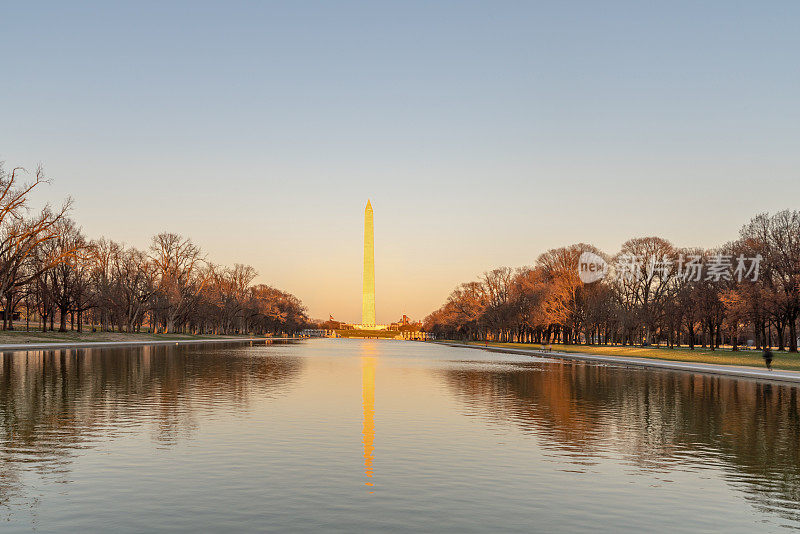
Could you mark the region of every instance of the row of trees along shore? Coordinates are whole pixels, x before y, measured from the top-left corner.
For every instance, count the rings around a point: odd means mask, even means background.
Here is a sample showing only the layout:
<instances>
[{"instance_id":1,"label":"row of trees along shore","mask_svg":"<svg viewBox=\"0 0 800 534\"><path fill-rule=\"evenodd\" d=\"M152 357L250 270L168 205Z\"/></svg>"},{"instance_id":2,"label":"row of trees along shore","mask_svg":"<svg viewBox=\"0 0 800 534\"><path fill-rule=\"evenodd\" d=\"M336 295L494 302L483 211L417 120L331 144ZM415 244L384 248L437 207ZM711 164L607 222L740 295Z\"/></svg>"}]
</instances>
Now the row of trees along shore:
<instances>
[{"instance_id":1,"label":"row of trees along shore","mask_svg":"<svg viewBox=\"0 0 800 534\"><path fill-rule=\"evenodd\" d=\"M725 344L736 348L752 340L757 348L771 346L797 353L797 322L800 309L800 212L785 210L772 215L762 214L755 217L741 229L739 239L716 249L682 249L659 237L636 238L625 242L617 255L608 257L592 245L581 243L549 250L538 257L534 265L515 269L504 267L485 272L478 280L461 284L450 295L444 305L424 319L424 329L439 338L488 341L534 343L598 344L687 346L692 349L699 345L713 350ZM653 262L677 265L687 257L700 257L704 266L720 257L731 258L735 267L739 257L761 259L756 280L734 276L714 280L706 271L699 277L684 277L677 268L659 270L648 268ZM578 273L579 257L584 251L600 255L612 266L622 258L639 258L637 276L610 277L588 284L582 282Z\"/></svg>"},{"instance_id":2,"label":"row of trees along shore","mask_svg":"<svg viewBox=\"0 0 800 534\"><path fill-rule=\"evenodd\" d=\"M0 161L0 296L2 300L3 330L14 329L14 316L25 322L25 327L64 331L71 328L82 332L86 326L104 331L202 334L269 333L277 334L297 332L309 323L305 307L296 296L262 284L252 285L257 274L252 266L238 264L231 267L220 266L207 261L203 251L189 239L172 233L162 233L153 237L148 250L142 250L102 238L90 241L69 216L72 202L69 198L57 209L47 206L36 212L29 207L31 193L47 181L40 165L29 182L23 183L26 172L21 167L6 171Z\"/></svg>"}]
</instances>

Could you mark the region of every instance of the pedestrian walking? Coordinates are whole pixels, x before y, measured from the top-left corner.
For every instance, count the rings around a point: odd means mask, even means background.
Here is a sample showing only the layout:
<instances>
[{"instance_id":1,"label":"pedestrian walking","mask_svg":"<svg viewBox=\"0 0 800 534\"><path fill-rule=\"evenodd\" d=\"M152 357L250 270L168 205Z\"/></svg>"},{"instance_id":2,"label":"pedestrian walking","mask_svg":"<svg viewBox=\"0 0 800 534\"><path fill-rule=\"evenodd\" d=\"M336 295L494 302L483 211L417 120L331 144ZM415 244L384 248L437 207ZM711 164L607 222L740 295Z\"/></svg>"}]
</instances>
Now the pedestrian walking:
<instances>
[{"instance_id":1,"label":"pedestrian walking","mask_svg":"<svg viewBox=\"0 0 800 534\"><path fill-rule=\"evenodd\" d=\"M773 358L773 354L770 348L766 347L763 352L763 358L765 362L767 369L771 371L772 367L771 368Z\"/></svg>"}]
</instances>

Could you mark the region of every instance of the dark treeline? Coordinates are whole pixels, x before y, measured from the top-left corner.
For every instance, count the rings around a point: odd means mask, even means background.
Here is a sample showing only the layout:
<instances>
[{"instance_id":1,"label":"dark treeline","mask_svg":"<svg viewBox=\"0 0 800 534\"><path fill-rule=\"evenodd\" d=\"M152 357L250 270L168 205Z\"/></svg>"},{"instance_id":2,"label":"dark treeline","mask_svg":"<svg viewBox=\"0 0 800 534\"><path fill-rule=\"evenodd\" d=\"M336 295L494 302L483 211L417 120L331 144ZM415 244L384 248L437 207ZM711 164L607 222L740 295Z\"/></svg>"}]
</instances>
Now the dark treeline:
<instances>
[{"instance_id":1,"label":"dark treeline","mask_svg":"<svg viewBox=\"0 0 800 534\"><path fill-rule=\"evenodd\" d=\"M207 261L203 251L189 239L172 233L162 233L153 237L146 251L102 238L90 241L70 217L70 198L58 210L48 206L35 213L29 207L30 193L47 180L39 167L30 183L22 183L23 168L6 171L0 162L0 295L3 311L3 329L13 329L15 316L29 328L83 331L86 326L104 331L212 334L255 333L294 333L308 324L305 306L295 296L263 284L252 285L257 273L251 266L239 264L227 268Z\"/></svg>"},{"instance_id":2,"label":"dark treeline","mask_svg":"<svg viewBox=\"0 0 800 534\"><path fill-rule=\"evenodd\" d=\"M768 345L797 352L797 320L800 309L800 212L786 210L773 215L759 214L741 229L739 239L716 249L682 249L659 237L634 238L624 243L619 253L610 258L591 245L582 243L550 250L541 255L533 266L514 269L503 267L484 273L479 280L462 284L453 291L444 305L425 319L425 329L440 338L513 342L644 345L663 343L670 347L684 345L693 348L698 345L714 349L729 343L734 349L751 339L758 348ZM609 276L592 283L583 283L578 274L579 257L587 251L605 259L611 267L628 266L626 276ZM638 258L634 265L629 258Z\"/></svg>"}]
</instances>

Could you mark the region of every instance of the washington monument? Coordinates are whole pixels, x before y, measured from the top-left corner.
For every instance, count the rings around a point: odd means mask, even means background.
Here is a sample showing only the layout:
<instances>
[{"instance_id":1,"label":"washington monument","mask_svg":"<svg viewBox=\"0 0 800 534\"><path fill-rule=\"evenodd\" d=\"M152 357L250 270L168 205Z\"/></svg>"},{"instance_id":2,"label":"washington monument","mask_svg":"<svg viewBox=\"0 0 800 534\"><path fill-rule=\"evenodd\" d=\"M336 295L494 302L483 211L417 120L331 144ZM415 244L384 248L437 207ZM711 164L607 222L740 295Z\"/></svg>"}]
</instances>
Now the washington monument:
<instances>
[{"instance_id":1,"label":"washington monument","mask_svg":"<svg viewBox=\"0 0 800 534\"><path fill-rule=\"evenodd\" d=\"M363 277L362 306L362 327L375 327L375 289L374 266L374 241L373 218L373 210L369 199L365 208L364 221L364 254Z\"/></svg>"}]
</instances>

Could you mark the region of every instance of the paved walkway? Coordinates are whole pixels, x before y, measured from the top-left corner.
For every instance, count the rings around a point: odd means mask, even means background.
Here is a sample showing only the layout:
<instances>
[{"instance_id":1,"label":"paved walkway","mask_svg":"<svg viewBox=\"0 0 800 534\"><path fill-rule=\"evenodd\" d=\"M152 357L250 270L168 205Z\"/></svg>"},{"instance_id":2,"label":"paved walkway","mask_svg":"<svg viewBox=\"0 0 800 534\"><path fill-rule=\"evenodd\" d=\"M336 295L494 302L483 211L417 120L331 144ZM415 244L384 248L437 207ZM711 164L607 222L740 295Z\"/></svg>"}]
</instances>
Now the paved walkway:
<instances>
[{"instance_id":1,"label":"paved walkway","mask_svg":"<svg viewBox=\"0 0 800 534\"><path fill-rule=\"evenodd\" d=\"M449 343L440 343L449 346L454 347L480 349L484 351L526 355L539 357L572 360L600 362L624 366L629 365L676 370L698 373L730 376L772 381L800 383L800 372L794 371L770 371L764 368L758 368L746 366L735 366L707 364L646 358L598 355L579 353L549 352L533 349L525 349Z\"/></svg>"},{"instance_id":2,"label":"paved walkway","mask_svg":"<svg viewBox=\"0 0 800 534\"><path fill-rule=\"evenodd\" d=\"M297 340L302 338L247 338L237 337L231 338L191 339L124 341L53 342L8 344L0 344L0 352L13 352L37 350L52 350L98 348L127 347L162 345L179 345L221 343L242 343L276 341L288 341Z\"/></svg>"}]
</instances>

